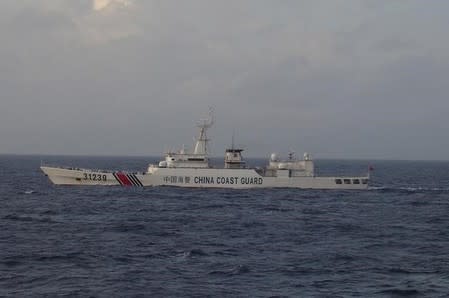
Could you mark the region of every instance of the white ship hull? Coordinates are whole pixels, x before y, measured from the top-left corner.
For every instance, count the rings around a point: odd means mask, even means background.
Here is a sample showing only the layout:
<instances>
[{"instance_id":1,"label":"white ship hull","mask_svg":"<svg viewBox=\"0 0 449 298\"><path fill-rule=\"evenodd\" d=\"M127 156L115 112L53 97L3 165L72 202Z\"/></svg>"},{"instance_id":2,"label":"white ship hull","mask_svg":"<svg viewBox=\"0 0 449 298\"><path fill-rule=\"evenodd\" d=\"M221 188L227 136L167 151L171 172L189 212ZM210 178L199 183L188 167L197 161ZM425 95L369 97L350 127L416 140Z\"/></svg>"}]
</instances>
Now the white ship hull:
<instances>
[{"instance_id":1,"label":"white ship hull","mask_svg":"<svg viewBox=\"0 0 449 298\"><path fill-rule=\"evenodd\" d=\"M221 169L205 168L201 169L181 168L172 169L170 168L158 168L152 173L135 173L94 171L86 169L77 169L53 167L41 166L42 170L54 184L61 185L103 185L108 186L112 185L133 186L170 186L185 187L218 188L246 189L251 188L290 188L313 189L351 189L358 190L367 188L369 176L353 177L265 177L260 175L253 169Z\"/></svg>"}]
</instances>

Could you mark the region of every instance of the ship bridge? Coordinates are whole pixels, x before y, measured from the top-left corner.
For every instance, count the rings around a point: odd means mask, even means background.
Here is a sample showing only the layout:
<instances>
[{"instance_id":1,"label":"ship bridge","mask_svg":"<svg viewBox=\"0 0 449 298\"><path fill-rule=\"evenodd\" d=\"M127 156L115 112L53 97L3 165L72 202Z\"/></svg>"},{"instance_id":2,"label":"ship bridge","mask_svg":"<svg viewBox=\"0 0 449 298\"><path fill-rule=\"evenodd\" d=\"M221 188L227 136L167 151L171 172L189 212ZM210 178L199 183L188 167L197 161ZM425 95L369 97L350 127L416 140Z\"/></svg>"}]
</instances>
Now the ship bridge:
<instances>
[{"instance_id":1,"label":"ship bridge","mask_svg":"<svg viewBox=\"0 0 449 298\"><path fill-rule=\"evenodd\" d=\"M207 130L212 126L214 122L213 117L213 112L210 108L209 113L209 117L205 119L202 119L196 124L199 129L199 134L197 138L195 143L193 152L185 152L185 149L183 148L177 152L172 152L170 151L165 154L165 160L159 162L158 168L209 168L208 148L208 144L209 140L207 136ZM149 166L149 173L151 168L155 168L154 164Z\"/></svg>"}]
</instances>

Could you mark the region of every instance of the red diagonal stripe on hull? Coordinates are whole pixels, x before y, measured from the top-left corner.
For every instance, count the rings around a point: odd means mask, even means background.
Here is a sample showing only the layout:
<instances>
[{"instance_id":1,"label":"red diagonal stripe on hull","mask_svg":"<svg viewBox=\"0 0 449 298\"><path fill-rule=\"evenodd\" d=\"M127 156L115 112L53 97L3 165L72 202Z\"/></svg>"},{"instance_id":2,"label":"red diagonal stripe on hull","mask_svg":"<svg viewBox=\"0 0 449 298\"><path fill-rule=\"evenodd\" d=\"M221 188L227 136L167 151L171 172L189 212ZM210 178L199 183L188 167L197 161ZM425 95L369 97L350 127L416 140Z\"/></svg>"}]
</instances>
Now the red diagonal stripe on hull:
<instances>
[{"instance_id":1,"label":"red diagonal stripe on hull","mask_svg":"<svg viewBox=\"0 0 449 298\"><path fill-rule=\"evenodd\" d=\"M122 184L122 185L127 186L132 186L133 184L124 173L117 172L116 175Z\"/></svg>"}]
</instances>

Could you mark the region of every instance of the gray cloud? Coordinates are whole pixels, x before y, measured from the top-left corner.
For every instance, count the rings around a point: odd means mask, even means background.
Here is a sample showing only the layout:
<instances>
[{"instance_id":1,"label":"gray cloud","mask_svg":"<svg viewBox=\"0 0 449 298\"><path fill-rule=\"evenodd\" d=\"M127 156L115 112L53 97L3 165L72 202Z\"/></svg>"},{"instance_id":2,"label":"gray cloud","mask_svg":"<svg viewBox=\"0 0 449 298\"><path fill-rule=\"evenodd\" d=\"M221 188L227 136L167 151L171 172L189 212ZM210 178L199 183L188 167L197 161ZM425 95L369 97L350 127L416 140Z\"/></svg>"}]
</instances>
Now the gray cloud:
<instances>
[{"instance_id":1,"label":"gray cloud","mask_svg":"<svg viewBox=\"0 0 449 298\"><path fill-rule=\"evenodd\" d=\"M249 149L247 155L264 156L273 151L285 152L290 149L313 152L318 157L438 159L448 159L447 112L449 108L447 76L449 70L448 57L447 18L443 13L449 6L444 0L425 4L421 1L394 2L388 1L287 1L280 3L269 1L130 1L128 5L116 4L94 12L91 1L34 0L30 1L7 1L1 12L0 46L0 123L1 153L98 154L156 155L169 146L191 144L196 119L205 115L209 106L215 107L217 123L212 131L214 155L221 155L223 147L229 142L234 128L239 142Z\"/></svg>"}]
</instances>

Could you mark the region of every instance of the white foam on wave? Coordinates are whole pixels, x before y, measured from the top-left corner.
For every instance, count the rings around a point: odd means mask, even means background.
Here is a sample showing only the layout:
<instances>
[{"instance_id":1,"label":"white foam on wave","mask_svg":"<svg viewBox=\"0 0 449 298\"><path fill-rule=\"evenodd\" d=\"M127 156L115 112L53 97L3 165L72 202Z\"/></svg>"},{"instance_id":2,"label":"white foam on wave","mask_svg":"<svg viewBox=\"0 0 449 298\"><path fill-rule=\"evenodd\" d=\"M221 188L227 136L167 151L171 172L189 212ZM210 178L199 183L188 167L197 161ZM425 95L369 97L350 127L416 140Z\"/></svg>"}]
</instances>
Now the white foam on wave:
<instances>
[{"instance_id":1,"label":"white foam on wave","mask_svg":"<svg viewBox=\"0 0 449 298\"><path fill-rule=\"evenodd\" d=\"M411 187L413 186L405 187L396 187L378 186L380 187L375 186L371 186L367 188L370 190L376 191L377 190L398 191L417 192L424 192L428 191L433 192L449 192L449 188L433 187L427 187L419 186Z\"/></svg>"}]
</instances>

